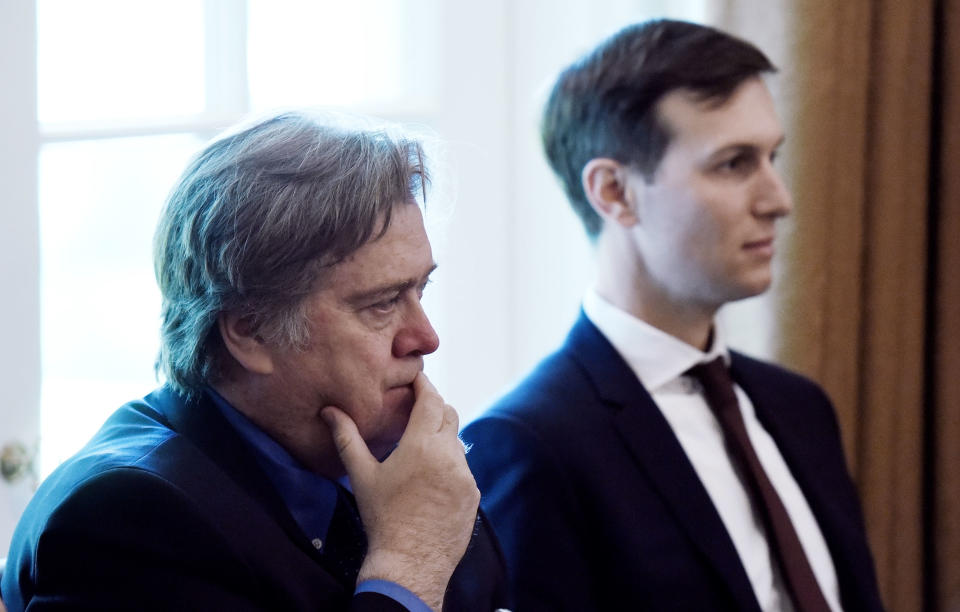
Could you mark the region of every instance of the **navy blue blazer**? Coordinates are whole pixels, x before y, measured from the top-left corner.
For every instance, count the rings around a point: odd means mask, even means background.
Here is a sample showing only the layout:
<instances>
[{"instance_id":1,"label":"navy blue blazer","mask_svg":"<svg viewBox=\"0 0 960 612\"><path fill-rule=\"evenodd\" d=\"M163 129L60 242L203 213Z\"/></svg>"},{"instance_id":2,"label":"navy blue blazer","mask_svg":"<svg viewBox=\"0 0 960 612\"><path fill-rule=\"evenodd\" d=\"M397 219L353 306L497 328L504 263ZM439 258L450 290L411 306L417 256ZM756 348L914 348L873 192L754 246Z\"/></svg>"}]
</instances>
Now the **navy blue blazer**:
<instances>
[{"instance_id":1,"label":"navy blue blazer","mask_svg":"<svg viewBox=\"0 0 960 612\"><path fill-rule=\"evenodd\" d=\"M354 584L341 584L298 526L247 445L206 397L190 402L166 387L120 408L83 449L46 479L30 502L15 531L0 592L9 611L60 609L116 610L405 610L391 599L370 592L353 597ZM481 522L447 592L448 609L490 611L504 604L506 585L501 554L486 524Z\"/></svg>"},{"instance_id":2,"label":"navy blue blazer","mask_svg":"<svg viewBox=\"0 0 960 612\"><path fill-rule=\"evenodd\" d=\"M461 432L464 440L473 445L467 457L483 495L482 504L503 547L517 611L657 610L760 610L749 580L720 517L669 424L628 365L592 323L582 313L561 349L544 360L521 384ZM856 491L848 474L833 407L818 385L779 367L733 353L731 374L753 401L759 420L772 436L804 494L825 537L837 571L843 607L848 611L882 609Z\"/></svg>"}]
</instances>

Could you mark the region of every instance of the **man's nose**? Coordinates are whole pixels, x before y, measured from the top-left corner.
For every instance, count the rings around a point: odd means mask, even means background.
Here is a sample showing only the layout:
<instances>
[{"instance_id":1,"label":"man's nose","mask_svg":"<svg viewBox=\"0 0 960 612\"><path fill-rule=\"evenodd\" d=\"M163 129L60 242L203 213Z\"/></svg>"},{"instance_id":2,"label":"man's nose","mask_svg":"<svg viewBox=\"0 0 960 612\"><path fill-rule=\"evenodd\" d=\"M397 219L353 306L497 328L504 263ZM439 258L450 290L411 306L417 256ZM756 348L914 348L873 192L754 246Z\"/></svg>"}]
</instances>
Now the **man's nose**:
<instances>
[{"instance_id":1,"label":"man's nose","mask_svg":"<svg viewBox=\"0 0 960 612\"><path fill-rule=\"evenodd\" d=\"M432 353L438 349L439 339L419 301L413 301L408 308L401 327L394 338L393 351L395 357L420 356Z\"/></svg>"},{"instance_id":2,"label":"man's nose","mask_svg":"<svg viewBox=\"0 0 960 612\"><path fill-rule=\"evenodd\" d=\"M763 216L781 217L790 214L793 208L793 202L792 197L779 172L771 163L767 162L760 177L754 202L754 210L755 214Z\"/></svg>"}]
</instances>

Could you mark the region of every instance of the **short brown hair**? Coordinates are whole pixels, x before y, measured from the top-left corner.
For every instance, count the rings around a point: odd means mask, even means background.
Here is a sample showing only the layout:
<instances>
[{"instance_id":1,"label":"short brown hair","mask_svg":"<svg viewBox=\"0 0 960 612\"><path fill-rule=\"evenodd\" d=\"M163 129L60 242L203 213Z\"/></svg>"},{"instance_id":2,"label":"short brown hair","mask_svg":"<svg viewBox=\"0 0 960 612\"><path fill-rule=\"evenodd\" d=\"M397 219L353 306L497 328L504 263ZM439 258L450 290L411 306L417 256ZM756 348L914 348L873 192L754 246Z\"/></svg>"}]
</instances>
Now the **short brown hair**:
<instances>
[{"instance_id":1,"label":"short brown hair","mask_svg":"<svg viewBox=\"0 0 960 612\"><path fill-rule=\"evenodd\" d=\"M602 221L587 201L581 182L582 169L592 158L607 157L636 168L650 181L670 141L671 133L658 117L657 104L666 94L678 89L688 89L701 100L724 102L743 81L765 72L774 72L775 68L768 58L752 44L710 27L674 20L655 20L629 26L616 33L561 73L551 92L542 117L541 136L547 159L560 180L571 204L582 220L590 237L595 238L601 229Z\"/></svg>"}]
</instances>

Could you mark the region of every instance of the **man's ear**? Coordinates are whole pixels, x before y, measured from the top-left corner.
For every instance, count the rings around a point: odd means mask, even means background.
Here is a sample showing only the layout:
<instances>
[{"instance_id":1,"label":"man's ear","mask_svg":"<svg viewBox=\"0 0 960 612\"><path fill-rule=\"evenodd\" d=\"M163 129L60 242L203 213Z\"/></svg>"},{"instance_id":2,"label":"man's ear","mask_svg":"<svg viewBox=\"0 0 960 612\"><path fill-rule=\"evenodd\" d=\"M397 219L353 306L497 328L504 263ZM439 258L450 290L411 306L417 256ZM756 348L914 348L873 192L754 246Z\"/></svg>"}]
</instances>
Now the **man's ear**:
<instances>
[{"instance_id":1,"label":"man's ear","mask_svg":"<svg viewBox=\"0 0 960 612\"><path fill-rule=\"evenodd\" d=\"M582 185L587 198L593 208L605 221L615 223L624 227L631 227L639 221L635 194L629 189L627 168L617 161L609 158L593 158L585 165L582 172Z\"/></svg>"},{"instance_id":2,"label":"man's ear","mask_svg":"<svg viewBox=\"0 0 960 612\"><path fill-rule=\"evenodd\" d=\"M243 368L252 373L264 375L270 374L274 371L273 356L271 350L254 331L249 317L227 312L221 312L218 316L218 326L224 346L231 355Z\"/></svg>"}]
</instances>

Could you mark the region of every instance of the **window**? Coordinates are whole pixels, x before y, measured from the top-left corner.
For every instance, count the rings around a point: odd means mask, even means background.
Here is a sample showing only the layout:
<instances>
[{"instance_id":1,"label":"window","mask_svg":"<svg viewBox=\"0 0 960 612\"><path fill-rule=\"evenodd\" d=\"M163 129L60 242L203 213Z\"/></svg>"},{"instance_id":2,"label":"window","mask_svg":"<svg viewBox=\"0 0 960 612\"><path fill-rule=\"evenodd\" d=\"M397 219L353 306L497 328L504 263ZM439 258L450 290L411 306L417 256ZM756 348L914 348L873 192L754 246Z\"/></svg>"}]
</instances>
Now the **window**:
<instances>
[{"instance_id":1,"label":"window","mask_svg":"<svg viewBox=\"0 0 960 612\"><path fill-rule=\"evenodd\" d=\"M157 350L159 301L152 274L151 238L162 200L189 158L209 137L248 114L279 106L327 105L417 125L436 134L444 150L433 166L441 185L427 206L434 219L434 253L440 267L426 295L427 309L441 337L441 350L427 361L427 373L466 422L559 342L574 316L590 273L590 247L543 160L535 137L542 92L563 65L617 27L659 14L703 19L705 1L607 0L599 12L592 3L546 0L482 3L433 0L177 0L130 2L123 0L36 0L41 296L41 472L43 476L87 440L111 410L155 387L152 364ZM30 140L21 148L32 156Z\"/></svg>"},{"instance_id":2,"label":"window","mask_svg":"<svg viewBox=\"0 0 960 612\"><path fill-rule=\"evenodd\" d=\"M116 407L154 388L153 365L158 345L159 297L152 274L152 234L163 200L190 157L213 134L250 112L279 106L318 105L358 108L384 116L423 117L433 104L437 0L370 0L354 2L267 0L171 0L133 3L122 0L37 0L37 110L41 141L38 164L41 265L41 474L45 474L75 451Z\"/></svg>"}]
</instances>

